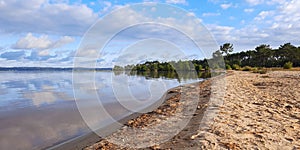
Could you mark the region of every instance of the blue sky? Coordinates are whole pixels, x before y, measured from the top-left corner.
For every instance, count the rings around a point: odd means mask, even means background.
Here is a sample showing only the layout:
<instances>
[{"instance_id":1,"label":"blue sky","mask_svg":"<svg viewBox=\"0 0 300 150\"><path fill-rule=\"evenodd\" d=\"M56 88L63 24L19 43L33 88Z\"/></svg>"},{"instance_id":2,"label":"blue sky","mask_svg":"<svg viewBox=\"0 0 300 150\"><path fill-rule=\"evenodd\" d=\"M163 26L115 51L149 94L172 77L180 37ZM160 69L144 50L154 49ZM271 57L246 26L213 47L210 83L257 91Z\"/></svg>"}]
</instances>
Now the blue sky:
<instances>
[{"instance_id":1,"label":"blue sky","mask_svg":"<svg viewBox=\"0 0 300 150\"><path fill-rule=\"evenodd\" d=\"M300 1L294 0L234 0L230 1L212 0L148 0L141 1L137 0L92 1L84 0L0 0L0 67L26 66L71 67L77 50L80 46L82 40L90 27L117 9L126 6L137 3L144 3L149 2L164 3L184 9L193 16L197 17L201 24L205 26L214 38L218 46L226 42L233 43L236 52L244 50L250 50L261 44L269 44L274 48L290 41L293 45L300 46L300 30ZM96 50L94 55L98 53L101 54L97 60L98 66L103 67L110 67L117 63L134 63L157 59L160 60L169 56L168 60L172 58L177 59L183 59L202 58L203 54L190 51L186 53L183 57L179 57L180 53L172 52L171 48L176 49L175 45L163 40L159 42L155 39L150 39L147 45L154 45L151 57L146 55L145 51L151 51L149 48L137 54L136 50L130 50L130 48L137 49L137 45L123 44L127 42L120 40L110 41L115 44L108 44L107 50L100 52ZM133 20L138 20L138 15L131 16L133 9L128 12L113 16L108 22L121 24ZM152 14L157 17L161 15L161 21L169 20L169 24L174 19L179 19L174 16L166 17L164 11L153 9ZM162 36L169 34L169 40L173 35L174 42L175 31L171 32L164 30L166 32L156 33ZM194 27L187 23L181 25L188 30L194 30ZM129 48L122 56L116 49L123 50ZM124 32L123 38L129 39L130 34ZM143 32L139 30L134 36L140 37ZM111 29L109 25L101 29L107 31ZM179 39L185 41L183 37ZM176 48L180 50L180 45ZM167 55L171 53L175 55ZM131 57L135 54L136 57Z\"/></svg>"}]
</instances>

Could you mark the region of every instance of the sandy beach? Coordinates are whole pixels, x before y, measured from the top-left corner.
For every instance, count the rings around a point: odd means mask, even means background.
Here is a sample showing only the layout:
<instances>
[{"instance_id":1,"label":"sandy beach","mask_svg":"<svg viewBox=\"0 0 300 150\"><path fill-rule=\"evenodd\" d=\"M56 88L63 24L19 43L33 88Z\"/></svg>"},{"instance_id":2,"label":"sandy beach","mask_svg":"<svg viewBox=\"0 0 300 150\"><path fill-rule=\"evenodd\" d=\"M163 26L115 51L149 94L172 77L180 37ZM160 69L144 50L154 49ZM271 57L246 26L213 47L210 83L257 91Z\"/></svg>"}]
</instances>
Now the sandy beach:
<instances>
[{"instance_id":1,"label":"sandy beach","mask_svg":"<svg viewBox=\"0 0 300 150\"><path fill-rule=\"evenodd\" d=\"M286 149L300 149L300 83L300 71L275 71L264 74L257 74L249 72L235 71L230 71L226 76L207 80L203 82L187 85L185 88L179 87L169 90L166 100L160 107L153 111L131 120L127 121L126 125L111 135L84 149ZM168 139L162 142L153 138L147 130L154 126L158 126L160 130L156 130L152 129L151 131L161 131L159 135L155 135L159 140ZM181 130L175 130L175 125L183 121L188 120ZM184 113L186 108L193 109L195 105L195 110L192 115L188 113ZM175 134L170 138L164 138L165 133L170 135ZM145 143L152 146L143 147ZM186 93L184 98L182 93Z\"/></svg>"},{"instance_id":2,"label":"sandy beach","mask_svg":"<svg viewBox=\"0 0 300 150\"><path fill-rule=\"evenodd\" d=\"M224 98L224 105L219 108L221 109L211 125L209 130L204 132L201 135L201 147L205 149L286 149L300 149L300 101L299 97L300 79L300 72L286 71L274 71L263 75L246 72L234 72L233 75L226 77L226 94Z\"/></svg>"}]
</instances>

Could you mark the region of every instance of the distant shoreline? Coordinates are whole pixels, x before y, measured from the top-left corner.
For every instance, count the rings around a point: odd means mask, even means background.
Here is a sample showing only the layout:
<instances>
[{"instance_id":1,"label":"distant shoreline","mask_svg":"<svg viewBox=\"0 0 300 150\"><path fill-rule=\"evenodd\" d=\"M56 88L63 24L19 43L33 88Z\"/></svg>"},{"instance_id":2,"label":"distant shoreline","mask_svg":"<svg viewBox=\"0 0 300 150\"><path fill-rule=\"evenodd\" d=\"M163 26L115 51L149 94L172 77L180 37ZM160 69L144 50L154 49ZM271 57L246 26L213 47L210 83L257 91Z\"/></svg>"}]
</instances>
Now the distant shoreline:
<instances>
[{"instance_id":1,"label":"distant shoreline","mask_svg":"<svg viewBox=\"0 0 300 150\"><path fill-rule=\"evenodd\" d=\"M24 72L33 71L112 71L112 68L66 68L50 67L0 67L0 71L20 71Z\"/></svg>"}]
</instances>

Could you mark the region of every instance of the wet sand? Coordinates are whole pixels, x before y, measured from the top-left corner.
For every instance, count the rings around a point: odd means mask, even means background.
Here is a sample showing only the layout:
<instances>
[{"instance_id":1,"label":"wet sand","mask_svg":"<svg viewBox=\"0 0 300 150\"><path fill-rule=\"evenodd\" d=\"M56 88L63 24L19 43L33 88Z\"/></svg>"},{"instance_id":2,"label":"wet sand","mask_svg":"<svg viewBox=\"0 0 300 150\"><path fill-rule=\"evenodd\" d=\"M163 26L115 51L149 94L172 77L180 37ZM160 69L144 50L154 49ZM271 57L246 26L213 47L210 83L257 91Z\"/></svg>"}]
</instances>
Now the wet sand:
<instances>
[{"instance_id":1,"label":"wet sand","mask_svg":"<svg viewBox=\"0 0 300 150\"><path fill-rule=\"evenodd\" d=\"M256 74L249 72L235 71L227 74L226 77L220 77L204 81L204 82L186 85L185 90L179 87L170 90L165 102L158 108L151 112L144 114L137 118L125 122L125 126L117 131L85 149L300 149L300 83L300 71L276 71L265 74ZM186 124L182 125L180 130L174 130L176 124L180 123L182 118L188 120ZM182 113L187 108L191 109L195 108L195 112ZM157 125L160 130L149 130L153 132L147 132L148 129ZM175 137L165 138L164 135L171 135L174 133ZM184 92L187 97L182 97Z\"/></svg>"},{"instance_id":2,"label":"wet sand","mask_svg":"<svg viewBox=\"0 0 300 150\"><path fill-rule=\"evenodd\" d=\"M137 118L126 121L125 126L118 130L118 131L94 144L85 148L86 150L93 149L161 149L180 148L184 149L189 148L195 149L199 147L198 142L191 140L192 136L199 131L200 123L204 116L204 111L207 109L210 97L212 80L207 80L202 82L184 85L169 90L166 94L167 95L163 104L156 109L148 113L142 115Z\"/></svg>"}]
</instances>

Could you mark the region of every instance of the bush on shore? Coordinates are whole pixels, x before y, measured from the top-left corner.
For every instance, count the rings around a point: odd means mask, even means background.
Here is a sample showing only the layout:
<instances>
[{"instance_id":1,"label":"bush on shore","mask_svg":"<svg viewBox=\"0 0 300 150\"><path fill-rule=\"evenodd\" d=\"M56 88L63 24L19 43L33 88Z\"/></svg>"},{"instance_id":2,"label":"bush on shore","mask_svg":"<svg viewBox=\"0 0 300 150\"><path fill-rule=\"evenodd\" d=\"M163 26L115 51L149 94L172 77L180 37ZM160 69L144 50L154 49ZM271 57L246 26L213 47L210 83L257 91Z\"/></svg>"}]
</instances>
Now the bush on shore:
<instances>
[{"instance_id":1,"label":"bush on shore","mask_svg":"<svg viewBox=\"0 0 300 150\"><path fill-rule=\"evenodd\" d=\"M239 70L240 68L240 66L236 64L233 64L232 67L233 70Z\"/></svg>"},{"instance_id":2,"label":"bush on shore","mask_svg":"<svg viewBox=\"0 0 300 150\"><path fill-rule=\"evenodd\" d=\"M266 74L267 72L267 70L265 69L261 70L259 70L258 73L262 74Z\"/></svg>"},{"instance_id":3,"label":"bush on shore","mask_svg":"<svg viewBox=\"0 0 300 150\"><path fill-rule=\"evenodd\" d=\"M232 70L231 66L227 64L226 65L226 70Z\"/></svg>"},{"instance_id":4,"label":"bush on shore","mask_svg":"<svg viewBox=\"0 0 300 150\"><path fill-rule=\"evenodd\" d=\"M241 69L243 71L251 71L253 69L249 66L246 66Z\"/></svg>"},{"instance_id":5,"label":"bush on shore","mask_svg":"<svg viewBox=\"0 0 300 150\"><path fill-rule=\"evenodd\" d=\"M283 67L285 69L292 69L293 65L293 63L289 61L290 62L286 62Z\"/></svg>"},{"instance_id":6,"label":"bush on shore","mask_svg":"<svg viewBox=\"0 0 300 150\"><path fill-rule=\"evenodd\" d=\"M266 74L267 73L267 69L265 68L256 68L252 70L253 73Z\"/></svg>"}]
</instances>

